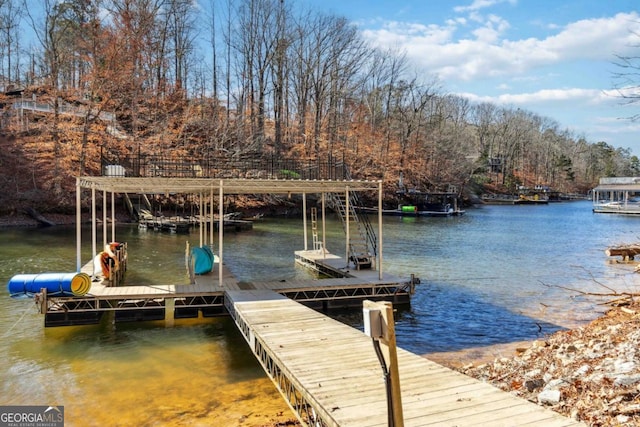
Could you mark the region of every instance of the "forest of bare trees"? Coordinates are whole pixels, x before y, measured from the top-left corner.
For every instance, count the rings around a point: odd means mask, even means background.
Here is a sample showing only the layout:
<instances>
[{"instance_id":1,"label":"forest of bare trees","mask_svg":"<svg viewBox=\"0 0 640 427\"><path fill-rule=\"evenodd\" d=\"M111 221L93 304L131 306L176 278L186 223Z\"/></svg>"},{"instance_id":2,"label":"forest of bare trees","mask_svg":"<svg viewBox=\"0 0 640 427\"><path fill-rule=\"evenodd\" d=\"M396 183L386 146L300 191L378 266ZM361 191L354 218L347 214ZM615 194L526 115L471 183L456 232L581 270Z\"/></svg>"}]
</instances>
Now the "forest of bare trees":
<instances>
[{"instance_id":1,"label":"forest of bare trees","mask_svg":"<svg viewBox=\"0 0 640 427\"><path fill-rule=\"evenodd\" d=\"M282 0L121 0L0 0L0 75L4 86L2 132L14 155L18 150L32 168L28 183L15 183L16 176L3 176L4 183L63 196L66 183L75 175L99 173L99 152L104 151L121 155L139 153L236 159L248 156L275 156L311 159L328 155L347 160L354 177L383 179L391 190L402 174L405 184L427 191L450 183L468 191L510 191L517 185L547 185L564 192L586 192L603 176L638 175L640 163L627 149L616 148L603 141L593 143L561 127L555 120L525 110L486 103L477 104L445 90L446 84L429 75L429 70L414 70L401 51L381 51L367 44L354 24L344 18ZM53 113L44 117L16 116L16 92L23 99L43 100L51 105ZM60 114L61 106L76 105L83 114L71 117ZM114 121L104 121L104 112L115 113Z\"/></svg>"}]
</instances>

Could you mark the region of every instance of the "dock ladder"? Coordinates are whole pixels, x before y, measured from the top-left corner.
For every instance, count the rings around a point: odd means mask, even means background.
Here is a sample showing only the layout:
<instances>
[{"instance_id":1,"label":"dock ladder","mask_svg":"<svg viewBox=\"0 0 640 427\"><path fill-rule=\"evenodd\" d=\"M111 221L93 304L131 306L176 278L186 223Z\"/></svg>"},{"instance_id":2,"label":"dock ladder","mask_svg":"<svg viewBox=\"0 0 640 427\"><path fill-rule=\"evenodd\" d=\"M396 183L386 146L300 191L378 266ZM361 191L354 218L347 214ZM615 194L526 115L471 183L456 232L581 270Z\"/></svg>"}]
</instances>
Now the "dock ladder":
<instances>
[{"instance_id":1,"label":"dock ladder","mask_svg":"<svg viewBox=\"0 0 640 427\"><path fill-rule=\"evenodd\" d=\"M318 236L317 219L317 208L313 207L310 212L311 216L312 233L313 245L314 250L319 251L323 251L323 242L319 240Z\"/></svg>"},{"instance_id":2,"label":"dock ladder","mask_svg":"<svg viewBox=\"0 0 640 427\"><path fill-rule=\"evenodd\" d=\"M340 193L333 193L329 194L329 199L340 217L345 233L349 230L349 239L348 244L349 250L348 259L354 263L357 270L369 268L375 265L375 260L377 253L377 239L370 222L366 214L358 215L357 208L362 205L356 192L348 192L349 196L347 203L347 195Z\"/></svg>"}]
</instances>

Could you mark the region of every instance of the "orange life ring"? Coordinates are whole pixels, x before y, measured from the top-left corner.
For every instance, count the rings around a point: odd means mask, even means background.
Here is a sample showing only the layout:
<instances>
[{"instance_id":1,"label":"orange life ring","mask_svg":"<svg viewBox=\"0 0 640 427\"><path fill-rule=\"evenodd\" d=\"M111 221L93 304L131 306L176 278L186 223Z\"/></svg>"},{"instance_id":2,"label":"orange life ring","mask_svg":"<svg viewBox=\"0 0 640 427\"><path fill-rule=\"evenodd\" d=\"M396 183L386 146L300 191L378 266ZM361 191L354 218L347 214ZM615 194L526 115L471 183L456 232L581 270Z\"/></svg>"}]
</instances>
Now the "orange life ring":
<instances>
[{"instance_id":1,"label":"orange life ring","mask_svg":"<svg viewBox=\"0 0 640 427\"><path fill-rule=\"evenodd\" d=\"M107 252L105 251L100 253L100 262L102 273L106 280L110 278L110 272L117 271L118 267L118 263L117 259Z\"/></svg>"}]
</instances>

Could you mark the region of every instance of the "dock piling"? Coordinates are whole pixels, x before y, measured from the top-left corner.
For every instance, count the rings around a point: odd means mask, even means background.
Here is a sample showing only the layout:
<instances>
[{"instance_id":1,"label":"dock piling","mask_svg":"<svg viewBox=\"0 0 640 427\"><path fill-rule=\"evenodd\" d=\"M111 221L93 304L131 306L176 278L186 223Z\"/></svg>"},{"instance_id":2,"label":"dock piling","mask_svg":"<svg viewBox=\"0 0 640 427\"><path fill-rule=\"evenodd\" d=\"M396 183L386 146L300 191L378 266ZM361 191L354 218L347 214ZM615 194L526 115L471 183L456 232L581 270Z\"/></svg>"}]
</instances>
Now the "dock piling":
<instances>
[{"instance_id":1,"label":"dock piling","mask_svg":"<svg viewBox=\"0 0 640 427\"><path fill-rule=\"evenodd\" d=\"M165 311L165 326L169 326L170 327L174 326L175 320L175 298L166 298L164 299Z\"/></svg>"}]
</instances>

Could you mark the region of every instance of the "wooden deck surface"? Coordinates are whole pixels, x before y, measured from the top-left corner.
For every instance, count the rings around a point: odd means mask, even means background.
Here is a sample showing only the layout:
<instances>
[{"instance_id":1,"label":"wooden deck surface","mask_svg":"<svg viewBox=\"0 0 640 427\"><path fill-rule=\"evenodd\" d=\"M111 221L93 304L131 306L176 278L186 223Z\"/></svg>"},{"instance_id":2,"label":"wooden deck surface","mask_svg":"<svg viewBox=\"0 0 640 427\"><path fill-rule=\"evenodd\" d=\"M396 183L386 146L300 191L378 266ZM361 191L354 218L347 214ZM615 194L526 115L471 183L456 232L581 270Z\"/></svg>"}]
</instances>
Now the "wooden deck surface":
<instances>
[{"instance_id":1,"label":"wooden deck surface","mask_svg":"<svg viewBox=\"0 0 640 427\"><path fill-rule=\"evenodd\" d=\"M359 287L365 285L379 285L400 283L403 279L385 273L380 280L377 270L354 270L349 272L352 277L340 278L325 278L293 279L270 281L239 281L225 265L215 262L212 272L202 275L196 275L194 284L163 284L108 287L103 282L101 273L97 276L98 280L93 282L88 296L115 298L121 296L126 298L183 295L221 294L226 290L246 290L257 289L281 291L288 291L337 287L342 288ZM300 251L296 253L314 260L321 261L337 269L346 266L344 259L336 255L314 256L314 251ZM89 262L82 269L82 271L92 277L93 273L93 263ZM223 285L219 285L219 267L223 268Z\"/></svg>"},{"instance_id":2,"label":"wooden deck surface","mask_svg":"<svg viewBox=\"0 0 640 427\"><path fill-rule=\"evenodd\" d=\"M254 343L259 342L269 355L328 425L345 426L387 426L386 394L381 368L374 351L371 339L358 330L327 317L274 292L257 290L253 291L228 291L225 297L230 299L236 312L250 328ZM399 368L405 426L574 426L583 425L542 407L513 396L490 385L471 378L404 350L398 349Z\"/></svg>"}]
</instances>

